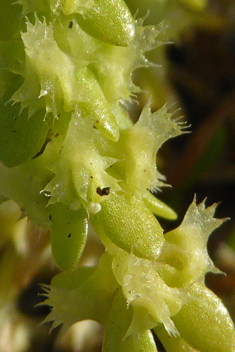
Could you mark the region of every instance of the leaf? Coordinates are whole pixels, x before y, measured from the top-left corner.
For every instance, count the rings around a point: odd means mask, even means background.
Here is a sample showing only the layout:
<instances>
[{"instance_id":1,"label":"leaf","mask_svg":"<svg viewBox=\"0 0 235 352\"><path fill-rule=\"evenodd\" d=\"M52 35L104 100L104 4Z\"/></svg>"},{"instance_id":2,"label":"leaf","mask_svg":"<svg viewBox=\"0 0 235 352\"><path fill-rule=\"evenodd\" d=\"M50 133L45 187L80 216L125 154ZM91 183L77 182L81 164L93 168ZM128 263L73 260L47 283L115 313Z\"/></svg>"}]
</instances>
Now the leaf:
<instances>
[{"instance_id":1,"label":"leaf","mask_svg":"<svg viewBox=\"0 0 235 352\"><path fill-rule=\"evenodd\" d=\"M86 67L87 68L81 69L77 72L77 82L80 83L88 97L88 102L82 102L78 105L81 109L83 116L91 116L94 120L94 125L108 138L115 142L117 142L119 138L119 131L117 123L115 117L112 113L100 86L95 76L90 69Z\"/></svg>"},{"instance_id":2,"label":"leaf","mask_svg":"<svg viewBox=\"0 0 235 352\"><path fill-rule=\"evenodd\" d=\"M105 326L104 339L103 347L102 352L157 352L157 348L151 332L150 330L147 330L142 333L136 334L126 337L125 336L132 318L133 311L131 306L128 306L120 288L116 291Z\"/></svg>"},{"instance_id":3,"label":"leaf","mask_svg":"<svg viewBox=\"0 0 235 352\"><path fill-rule=\"evenodd\" d=\"M158 324L154 329L154 333L155 332L162 343L167 352L198 352L198 351L191 347L181 336L177 336L169 335L168 333L162 324Z\"/></svg>"},{"instance_id":4,"label":"leaf","mask_svg":"<svg viewBox=\"0 0 235 352\"><path fill-rule=\"evenodd\" d=\"M126 301L122 293L122 289L120 287L116 292L114 296L108 317L105 326L104 339L102 352L119 352L124 338L127 331L132 318L133 311L131 307L127 307Z\"/></svg>"},{"instance_id":5,"label":"leaf","mask_svg":"<svg viewBox=\"0 0 235 352\"><path fill-rule=\"evenodd\" d=\"M29 118L26 109L20 115L20 108L19 104L12 106L1 103L0 106L0 113L1 117L0 122L0 160L8 167L18 166L31 159L40 151L46 139L49 128L49 122L44 120L45 111L39 110Z\"/></svg>"},{"instance_id":6,"label":"leaf","mask_svg":"<svg viewBox=\"0 0 235 352\"><path fill-rule=\"evenodd\" d=\"M143 199L149 209L157 216L170 220L175 220L177 219L177 215L173 209L172 209L163 202L157 198L151 193L148 191L144 194Z\"/></svg>"},{"instance_id":7,"label":"leaf","mask_svg":"<svg viewBox=\"0 0 235 352\"><path fill-rule=\"evenodd\" d=\"M211 291L202 284L198 283L194 283L191 287L192 300L184 305L179 312L172 318L181 336L193 347L197 349L201 352L233 352L235 348L235 342L234 325L230 316L227 310L220 299Z\"/></svg>"},{"instance_id":8,"label":"leaf","mask_svg":"<svg viewBox=\"0 0 235 352\"><path fill-rule=\"evenodd\" d=\"M196 202L196 197L189 207L181 224L175 229L166 233L165 236L165 243L160 256L160 261L170 265L176 269L178 273L181 273L181 280L179 280L179 276L177 274L177 281L172 275L172 284L177 286L179 283L185 285L195 281L204 282L204 277L207 272L210 271L218 273L219 271L214 265L208 254L206 246L209 237L213 231L223 223L227 219L218 219L214 217L214 215L216 208L216 203L206 208L205 201L197 205Z\"/></svg>"},{"instance_id":9,"label":"leaf","mask_svg":"<svg viewBox=\"0 0 235 352\"><path fill-rule=\"evenodd\" d=\"M114 294L119 286L112 273L111 264L112 259L106 252L101 256L98 268L90 268L86 267L80 268L74 271L59 274L53 278L50 286L45 287L48 299L42 304L46 304L52 307L52 309L48 316L46 317L45 322L54 321L52 328L57 326L63 324L62 334L73 324L79 321L90 319L94 320L104 325L108 315L112 302Z\"/></svg>"},{"instance_id":10,"label":"leaf","mask_svg":"<svg viewBox=\"0 0 235 352\"><path fill-rule=\"evenodd\" d=\"M105 0L95 0L94 2L95 6L88 9L84 11L84 16L78 14L76 18L83 30L87 32L88 34L113 45L124 46L128 46L132 41L134 37L135 33L135 27L133 18L128 8L123 0L111 0L113 1Z\"/></svg>"},{"instance_id":11,"label":"leaf","mask_svg":"<svg viewBox=\"0 0 235 352\"><path fill-rule=\"evenodd\" d=\"M128 194L125 196L120 196L116 194L111 194L110 197L102 202L102 207L99 213L92 216L91 219L93 225L102 238L102 234L108 238L119 247L128 252L133 252L136 256L152 260L156 259L159 255L164 242L163 231L157 220L151 212L145 205L143 201L136 197Z\"/></svg>"},{"instance_id":12,"label":"leaf","mask_svg":"<svg viewBox=\"0 0 235 352\"><path fill-rule=\"evenodd\" d=\"M14 0L10 0L6 1L4 0L0 0L0 9L1 7L0 16L0 39L5 41L11 38L16 32L18 28L19 24L19 18L21 14L21 7L17 5L16 5Z\"/></svg>"},{"instance_id":13,"label":"leaf","mask_svg":"<svg viewBox=\"0 0 235 352\"><path fill-rule=\"evenodd\" d=\"M87 215L86 211L82 208L76 211L70 210L69 207L61 203L56 203L49 206L48 211L50 212L51 228L51 237L52 251L54 259L56 263L61 270L68 270L75 269L76 266L84 249L87 240L88 226L88 222Z\"/></svg>"},{"instance_id":14,"label":"leaf","mask_svg":"<svg viewBox=\"0 0 235 352\"><path fill-rule=\"evenodd\" d=\"M0 102L0 160L8 167L18 166L31 159L39 152L45 142L51 121L49 117L45 121L45 110L39 110L29 118L27 109L21 110L20 104L6 103L14 90L22 81L21 77L8 72L0 72L1 83L3 89L7 87Z\"/></svg>"}]
</instances>

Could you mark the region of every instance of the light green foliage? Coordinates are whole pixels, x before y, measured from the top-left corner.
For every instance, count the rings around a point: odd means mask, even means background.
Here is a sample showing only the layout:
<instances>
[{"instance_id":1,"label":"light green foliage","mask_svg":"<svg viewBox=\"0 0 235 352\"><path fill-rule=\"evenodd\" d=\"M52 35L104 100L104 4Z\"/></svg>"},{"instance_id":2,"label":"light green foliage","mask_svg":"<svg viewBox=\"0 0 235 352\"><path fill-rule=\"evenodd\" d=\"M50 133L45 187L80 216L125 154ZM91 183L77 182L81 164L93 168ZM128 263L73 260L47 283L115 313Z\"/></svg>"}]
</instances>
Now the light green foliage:
<instances>
[{"instance_id":1,"label":"light green foliage","mask_svg":"<svg viewBox=\"0 0 235 352\"><path fill-rule=\"evenodd\" d=\"M158 351L150 328L155 330L168 352L179 351L234 352L234 327L226 309L218 298L203 285L206 272L216 270L208 255L206 247L209 234L224 221L214 218L215 206L206 208L204 202L198 205L193 201L179 227L165 234L154 214L173 221L177 214L165 204L157 200L154 194L164 183L164 178L156 168L156 155L164 142L183 133L186 126L173 118L166 105L152 113L149 102L144 108L137 122L133 124L126 111L124 102L132 100L136 92L141 90L132 83L132 73L136 68L154 66L145 58L145 52L155 48L161 44L157 37L161 29L151 25L145 27L142 20L134 20L124 0L74 0L48 0L40 1L18 0L16 4L0 1L0 161L0 194L7 208L7 199L13 199L21 209L21 214L26 215L35 223L50 231L52 250L55 262L63 272L53 278L50 286L45 286L47 298L45 302L53 308L45 321L53 321L52 328L63 323L63 332L78 321L89 319L95 320L104 325L105 330L103 352ZM106 249L96 268L76 267L86 245L89 220ZM189 3L201 9L203 2L194 0ZM158 0L158 4L162 9L167 2ZM8 233L2 220L6 239ZM8 22L4 19L6 11Z\"/></svg>"},{"instance_id":2,"label":"light green foliage","mask_svg":"<svg viewBox=\"0 0 235 352\"><path fill-rule=\"evenodd\" d=\"M105 170L117 160L109 157L101 156L95 144L93 136L93 125L91 121L83 118L74 114L71 119L67 135L62 145L56 140L54 141L56 152L57 161L53 162L50 168L56 175L49 184L45 187L45 191L50 193L51 197L49 203L51 204L60 201L68 205L76 210L76 203L79 207L81 202L88 209L92 212L92 208L106 198L105 196L101 197L97 192L97 188L111 187L112 191L119 191L120 187L117 180L109 175ZM61 173L62 169L66 172Z\"/></svg>"},{"instance_id":3,"label":"light green foliage","mask_svg":"<svg viewBox=\"0 0 235 352\"><path fill-rule=\"evenodd\" d=\"M107 352L111 351L116 352L125 352L129 351L138 352L153 352L157 350L151 331L145 331L140 334L134 334L127 337L125 336L129 325L131 321L132 313L132 306L127 307L125 299L122 293L120 287L115 294L109 314L107 320L107 327L105 331L104 336L103 352Z\"/></svg>"},{"instance_id":4,"label":"light green foliage","mask_svg":"<svg viewBox=\"0 0 235 352\"><path fill-rule=\"evenodd\" d=\"M88 228L88 224L87 213L83 208L77 211L71 210L66 206L58 202L48 207L48 211L50 212L49 218L52 223L51 228L51 241L52 251L56 264L63 270L75 269L85 246L87 238Z\"/></svg>"},{"instance_id":5,"label":"light green foliage","mask_svg":"<svg viewBox=\"0 0 235 352\"><path fill-rule=\"evenodd\" d=\"M211 350L217 352L230 351L234 351L234 326L228 313L220 299L203 285L195 282L191 287L191 291L193 298L192 300L184 305L178 314L173 317L174 322L182 337L198 350L202 352L206 352ZM199 327L197 321L199 315L200 317L200 322Z\"/></svg>"},{"instance_id":6,"label":"light green foliage","mask_svg":"<svg viewBox=\"0 0 235 352\"><path fill-rule=\"evenodd\" d=\"M102 209L97 214L92 216L91 219L93 225L97 232L106 237L106 236L119 247L128 252L132 252L137 256L155 260L158 257L162 246L164 242L163 232L161 227L156 219L148 209L143 201L135 197L128 195L123 196L121 195L112 195L107 200L102 203Z\"/></svg>"},{"instance_id":7,"label":"light green foliage","mask_svg":"<svg viewBox=\"0 0 235 352\"><path fill-rule=\"evenodd\" d=\"M111 112L109 106L101 89L95 77L95 76L90 69L86 67L85 69L79 71L77 75L77 81L81 84L83 91L89 95L89 98L87 102L83 102L79 105L83 113L83 117L91 115L94 117L94 126L99 129L103 132L103 134L115 142L119 140L119 132L118 125L113 114Z\"/></svg>"},{"instance_id":8,"label":"light green foliage","mask_svg":"<svg viewBox=\"0 0 235 352\"><path fill-rule=\"evenodd\" d=\"M1 182L0 185L0 193L4 195L5 198L14 199L21 208L24 215L27 213L28 217L33 220L37 224L39 224L47 228L49 227L49 220L46 206L48 202L48 198L41 192L48 181L51 178L52 174L49 170L45 169L43 163L43 158L36 158L22 165L10 169L1 164L0 165Z\"/></svg>"},{"instance_id":9,"label":"light green foliage","mask_svg":"<svg viewBox=\"0 0 235 352\"><path fill-rule=\"evenodd\" d=\"M48 122L44 120L44 112L41 110L32 115L28 121L28 115L25 109L21 114L18 104L11 107L2 103L0 107L0 113L2 117L0 121L0 158L7 167L13 167L21 164L33 158L41 148L47 136L49 128ZM31 142L33 138L34 143ZM19 148L20 145L23 149Z\"/></svg>"},{"instance_id":10,"label":"light green foliage","mask_svg":"<svg viewBox=\"0 0 235 352\"><path fill-rule=\"evenodd\" d=\"M114 255L113 268L114 274L118 282L123 288L123 292L128 304L133 307L133 317L126 336L128 336L136 332L141 333L156 326L156 322L162 322L169 333L177 334L177 330L174 325L173 321L171 319L171 315L175 315L187 300L187 289L180 289L168 286L159 275L156 268L155 262L139 258L133 255L131 257L119 252Z\"/></svg>"},{"instance_id":11,"label":"light green foliage","mask_svg":"<svg viewBox=\"0 0 235 352\"><path fill-rule=\"evenodd\" d=\"M120 287L116 292L114 297L112 303L107 319L106 330L104 334L104 338L103 351L121 351L126 332L131 321L132 313L132 307L127 307L125 299L122 292Z\"/></svg>"},{"instance_id":12,"label":"light green foliage","mask_svg":"<svg viewBox=\"0 0 235 352\"><path fill-rule=\"evenodd\" d=\"M140 192L143 194L148 189L153 190L162 185L162 183L158 180L161 179L161 175L157 170L155 164L155 160L157 152L163 143L168 139L176 136L182 133L180 125L175 122L165 106L156 112L152 114L149 106L146 106L143 110L138 121L131 129L123 131L120 137L120 143L125 151L124 160L120 162L126 170L126 185L133 193ZM123 159L121 154L118 159Z\"/></svg>"},{"instance_id":13,"label":"light green foliage","mask_svg":"<svg viewBox=\"0 0 235 352\"><path fill-rule=\"evenodd\" d=\"M44 121L44 116L45 114L43 110L39 110L32 114L31 118L29 120L27 110L21 111L19 104L12 105L9 101L13 92L22 82L21 76L17 76L6 70L9 65L9 58L4 56L10 46L3 42L0 46L2 50L2 61L0 57L0 61L3 66L2 72L0 74L1 79L0 88L1 94L0 111L1 116L0 123L0 159L6 166L11 167L19 165L33 158L41 148L47 136L49 128L50 118ZM13 67L10 69L14 69L14 59L13 61Z\"/></svg>"},{"instance_id":14,"label":"light green foliage","mask_svg":"<svg viewBox=\"0 0 235 352\"><path fill-rule=\"evenodd\" d=\"M47 317L45 321L54 321L52 327L55 327L63 323L63 333L74 323L81 320L92 319L104 324L109 313L113 298L115 292L119 286L113 275L111 265L112 259L109 254L105 253L100 259L99 266L95 269L85 267L81 268L76 271L71 271L62 273L54 277L50 287L46 287L46 289L49 293L48 298L45 303L53 307L53 309Z\"/></svg>"},{"instance_id":15,"label":"light green foliage","mask_svg":"<svg viewBox=\"0 0 235 352\"><path fill-rule=\"evenodd\" d=\"M77 17L77 20L82 29L92 36L109 43L115 45L124 46L128 46L134 38L135 30L134 20L128 8L122 0L115 0L111 1L107 0L94 0L94 4L91 8L87 10L81 15Z\"/></svg>"},{"instance_id":16,"label":"light green foliage","mask_svg":"<svg viewBox=\"0 0 235 352\"><path fill-rule=\"evenodd\" d=\"M166 279L170 285L175 285L179 287L183 285L192 283L196 280L200 282L204 282L204 276L209 271L218 273L220 271L215 268L207 252L206 246L208 238L212 231L222 224L227 219L217 219L213 218L216 207L216 204L206 208L204 202L196 206L196 200L194 199L187 212L181 225L177 228L165 234L165 243L160 256L159 261L169 270L169 274ZM170 272L175 274L171 276ZM168 267L169 264L172 268Z\"/></svg>"},{"instance_id":17,"label":"light green foliage","mask_svg":"<svg viewBox=\"0 0 235 352\"><path fill-rule=\"evenodd\" d=\"M173 209L168 206L163 202L158 199L152 194L148 191L143 195L143 199L147 206L153 213L154 214L160 217L167 218L165 219L173 220L177 219L177 215Z\"/></svg>"},{"instance_id":18,"label":"light green foliage","mask_svg":"<svg viewBox=\"0 0 235 352\"><path fill-rule=\"evenodd\" d=\"M158 324L154 329L155 332L159 338L166 350L166 351L177 352L198 352L193 348L180 336L170 336L162 324Z\"/></svg>"}]
</instances>

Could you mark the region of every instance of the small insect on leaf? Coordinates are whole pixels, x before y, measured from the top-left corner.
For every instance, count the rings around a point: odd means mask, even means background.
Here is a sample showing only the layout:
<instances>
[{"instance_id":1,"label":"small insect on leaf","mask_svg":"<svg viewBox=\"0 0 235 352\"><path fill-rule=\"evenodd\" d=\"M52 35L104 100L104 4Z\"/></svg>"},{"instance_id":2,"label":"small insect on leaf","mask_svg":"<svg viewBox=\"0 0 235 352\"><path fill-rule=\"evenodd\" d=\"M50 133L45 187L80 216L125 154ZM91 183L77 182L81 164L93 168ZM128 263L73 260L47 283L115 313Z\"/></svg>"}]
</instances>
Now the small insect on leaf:
<instances>
[{"instance_id":1,"label":"small insect on leaf","mask_svg":"<svg viewBox=\"0 0 235 352\"><path fill-rule=\"evenodd\" d=\"M97 187L96 191L98 195L99 194L101 196L106 196L110 194L110 187L105 187L103 188Z\"/></svg>"}]
</instances>

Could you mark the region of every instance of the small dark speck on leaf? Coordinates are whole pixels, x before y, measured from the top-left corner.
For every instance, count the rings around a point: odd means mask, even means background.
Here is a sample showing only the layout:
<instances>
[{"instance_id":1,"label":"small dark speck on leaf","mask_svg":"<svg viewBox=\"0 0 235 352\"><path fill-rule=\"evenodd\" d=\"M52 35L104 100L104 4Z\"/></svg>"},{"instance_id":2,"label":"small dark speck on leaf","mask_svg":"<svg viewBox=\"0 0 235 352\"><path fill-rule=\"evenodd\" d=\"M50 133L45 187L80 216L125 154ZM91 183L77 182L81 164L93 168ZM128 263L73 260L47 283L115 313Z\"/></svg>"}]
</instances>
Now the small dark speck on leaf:
<instances>
[{"instance_id":1,"label":"small dark speck on leaf","mask_svg":"<svg viewBox=\"0 0 235 352\"><path fill-rule=\"evenodd\" d=\"M44 151L47 145L50 141L49 137L48 139L47 137L41 148L39 152L34 155L33 159L34 159L41 155Z\"/></svg>"},{"instance_id":2,"label":"small dark speck on leaf","mask_svg":"<svg viewBox=\"0 0 235 352\"><path fill-rule=\"evenodd\" d=\"M99 194L101 196L105 196L109 195L110 191L110 187L105 187L101 189L100 187L97 187L96 191L98 195Z\"/></svg>"},{"instance_id":3,"label":"small dark speck on leaf","mask_svg":"<svg viewBox=\"0 0 235 352\"><path fill-rule=\"evenodd\" d=\"M70 21L68 27L68 28L72 29L73 27L73 21Z\"/></svg>"},{"instance_id":4,"label":"small dark speck on leaf","mask_svg":"<svg viewBox=\"0 0 235 352\"><path fill-rule=\"evenodd\" d=\"M62 146L58 153L61 154L63 147L64 146Z\"/></svg>"},{"instance_id":5,"label":"small dark speck on leaf","mask_svg":"<svg viewBox=\"0 0 235 352\"><path fill-rule=\"evenodd\" d=\"M68 236L69 239L71 236L71 232Z\"/></svg>"},{"instance_id":6,"label":"small dark speck on leaf","mask_svg":"<svg viewBox=\"0 0 235 352\"><path fill-rule=\"evenodd\" d=\"M16 132L16 130L12 130L12 132Z\"/></svg>"},{"instance_id":7,"label":"small dark speck on leaf","mask_svg":"<svg viewBox=\"0 0 235 352\"><path fill-rule=\"evenodd\" d=\"M50 213L49 218L50 222L52 218L51 214Z\"/></svg>"}]
</instances>

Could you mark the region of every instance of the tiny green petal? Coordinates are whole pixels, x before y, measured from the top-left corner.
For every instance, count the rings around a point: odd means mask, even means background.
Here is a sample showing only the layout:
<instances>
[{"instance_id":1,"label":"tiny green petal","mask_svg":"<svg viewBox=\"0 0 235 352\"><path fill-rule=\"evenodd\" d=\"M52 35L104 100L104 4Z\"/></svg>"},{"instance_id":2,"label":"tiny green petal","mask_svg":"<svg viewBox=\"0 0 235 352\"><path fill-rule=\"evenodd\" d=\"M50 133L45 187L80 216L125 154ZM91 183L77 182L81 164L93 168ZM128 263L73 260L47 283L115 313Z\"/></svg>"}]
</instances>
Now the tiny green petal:
<instances>
[{"instance_id":1,"label":"tiny green petal","mask_svg":"<svg viewBox=\"0 0 235 352\"><path fill-rule=\"evenodd\" d=\"M84 91L88 97L88 101L82 102L79 105L83 116L92 116L95 126L108 138L115 142L119 139L119 130L118 125L114 116L111 112L107 101L95 76L90 69L86 67L87 68L81 69L77 72L77 80L83 87Z\"/></svg>"},{"instance_id":2,"label":"tiny green petal","mask_svg":"<svg viewBox=\"0 0 235 352\"><path fill-rule=\"evenodd\" d=\"M144 194L143 199L149 209L156 215L163 218L170 220L175 220L177 219L177 215L175 211L168 206L163 202L155 197L153 194L148 191Z\"/></svg>"}]
</instances>

